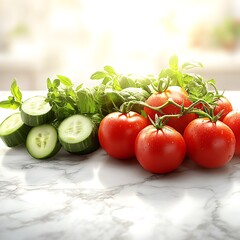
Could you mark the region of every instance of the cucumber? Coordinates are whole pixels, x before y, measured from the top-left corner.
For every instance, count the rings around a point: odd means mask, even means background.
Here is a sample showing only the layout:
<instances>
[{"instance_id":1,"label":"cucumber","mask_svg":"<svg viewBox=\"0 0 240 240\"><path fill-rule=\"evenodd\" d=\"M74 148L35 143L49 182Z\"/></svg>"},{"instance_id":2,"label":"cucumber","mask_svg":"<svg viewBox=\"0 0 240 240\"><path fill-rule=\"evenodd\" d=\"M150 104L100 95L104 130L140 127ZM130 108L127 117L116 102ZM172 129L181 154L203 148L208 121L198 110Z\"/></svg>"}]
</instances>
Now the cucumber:
<instances>
[{"instance_id":1,"label":"cucumber","mask_svg":"<svg viewBox=\"0 0 240 240\"><path fill-rule=\"evenodd\" d=\"M35 96L26 100L22 103L21 110L21 115L23 122L27 125L35 127L43 124L48 123L53 119L54 115L52 109L52 108L48 102L46 102L46 97L42 96Z\"/></svg>"},{"instance_id":2,"label":"cucumber","mask_svg":"<svg viewBox=\"0 0 240 240\"><path fill-rule=\"evenodd\" d=\"M99 148L99 144L97 132L97 127L92 121L89 117L79 114L75 114L63 120L59 126L58 131L59 136L59 140L65 150L71 153L83 154L87 154L92 152L98 149Z\"/></svg>"},{"instance_id":3,"label":"cucumber","mask_svg":"<svg viewBox=\"0 0 240 240\"><path fill-rule=\"evenodd\" d=\"M56 154L57 154L61 147L61 145L58 140L58 134L56 128L50 124L42 124L44 125L37 126L32 128L29 133L26 140L26 147L29 153L33 158L40 159L44 159L52 157Z\"/></svg>"},{"instance_id":4,"label":"cucumber","mask_svg":"<svg viewBox=\"0 0 240 240\"><path fill-rule=\"evenodd\" d=\"M22 121L20 112L18 112L12 114L3 121L0 126L0 137L5 144L9 147L14 147L25 143L27 136L31 128L32 127L28 126Z\"/></svg>"}]
</instances>

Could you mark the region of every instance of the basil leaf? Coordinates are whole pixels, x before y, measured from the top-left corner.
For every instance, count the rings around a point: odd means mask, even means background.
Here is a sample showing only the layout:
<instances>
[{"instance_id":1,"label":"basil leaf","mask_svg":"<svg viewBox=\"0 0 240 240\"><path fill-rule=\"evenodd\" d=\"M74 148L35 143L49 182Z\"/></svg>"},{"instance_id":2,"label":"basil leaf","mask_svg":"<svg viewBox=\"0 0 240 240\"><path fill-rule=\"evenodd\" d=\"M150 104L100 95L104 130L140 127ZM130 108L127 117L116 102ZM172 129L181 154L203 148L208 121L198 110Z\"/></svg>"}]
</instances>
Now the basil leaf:
<instances>
[{"instance_id":1,"label":"basil leaf","mask_svg":"<svg viewBox=\"0 0 240 240\"><path fill-rule=\"evenodd\" d=\"M110 74L111 75L117 75L114 69L112 69L114 68L110 66L106 66L105 65L104 70Z\"/></svg>"},{"instance_id":2,"label":"basil leaf","mask_svg":"<svg viewBox=\"0 0 240 240\"><path fill-rule=\"evenodd\" d=\"M67 87L72 87L73 85L72 81L67 77L66 76L58 75L57 76L62 84L66 86Z\"/></svg>"},{"instance_id":3,"label":"basil leaf","mask_svg":"<svg viewBox=\"0 0 240 240\"><path fill-rule=\"evenodd\" d=\"M217 82L213 79L211 79L206 82L209 84L215 85L216 83Z\"/></svg>"},{"instance_id":4,"label":"basil leaf","mask_svg":"<svg viewBox=\"0 0 240 240\"><path fill-rule=\"evenodd\" d=\"M60 85L60 79L55 79L53 82L52 86L55 88L58 88Z\"/></svg>"},{"instance_id":5,"label":"basil leaf","mask_svg":"<svg viewBox=\"0 0 240 240\"><path fill-rule=\"evenodd\" d=\"M178 57L175 55L174 55L170 58L169 63L169 65L172 70L177 71L178 71Z\"/></svg>"},{"instance_id":6,"label":"basil leaf","mask_svg":"<svg viewBox=\"0 0 240 240\"><path fill-rule=\"evenodd\" d=\"M107 75L107 73L102 71L98 71L94 73L93 73L90 78L90 79L95 80L99 80L105 78Z\"/></svg>"},{"instance_id":7,"label":"basil leaf","mask_svg":"<svg viewBox=\"0 0 240 240\"><path fill-rule=\"evenodd\" d=\"M121 89L127 88L130 87L136 87L136 85L135 81L128 77L123 75L120 75L118 78L119 85Z\"/></svg>"},{"instance_id":8,"label":"basil leaf","mask_svg":"<svg viewBox=\"0 0 240 240\"><path fill-rule=\"evenodd\" d=\"M77 105L79 112L83 114L87 114L91 113L92 114L96 113L97 106L94 100L94 91L87 88L85 89L81 89L81 90L77 92Z\"/></svg>"},{"instance_id":9,"label":"basil leaf","mask_svg":"<svg viewBox=\"0 0 240 240\"><path fill-rule=\"evenodd\" d=\"M20 107L22 105L18 102L14 102L9 100L5 100L0 102L0 106L1 108L12 109L14 110Z\"/></svg>"},{"instance_id":10,"label":"basil leaf","mask_svg":"<svg viewBox=\"0 0 240 240\"><path fill-rule=\"evenodd\" d=\"M50 78L47 78L47 88L50 90L53 86L51 81Z\"/></svg>"},{"instance_id":11,"label":"basil leaf","mask_svg":"<svg viewBox=\"0 0 240 240\"><path fill-rule=\"evenodd\" d=\"M16 101L17 102L21 103L22 101L22 94L19 88L15 79L14 79L11 86L11 92Z\"/></svg>"},{"instance_id":12,"label":"basil leaf","mask_svg":"<svg viewBox=\"0 0 240 240\"><path fill-rule=\"evenodd\" d=\"M118 90L118 91L122 90L122 89L117 78L113 78L113 85L112 86L113 90Z\"/></svg>"},{"instance_id":13,"label":"basil leaf","mask_svg":"<svg viewBox=\"0 0 240 240\"><path fill-rule=\"evenodd\" d=\"M202 63L198 62L187 62L182 65L182 70L187 70L197 67L203 67Z\"/></svg>"},{"instance_id":14,"label":"basil leaf","mask_svg":"<svg viewBox=\"0 0 240 240\"><path fill-rule=\"evenodd\" d=\"M83 85L83 83L81 84L79 84L76 88L75 90L78 91L81 89L82 89Z\"/></svg>"},{"instance_id":15,"label":"basil leaf","mask_svg":"<svg viewBox=\"0 0 240 240\"><path fill-rule=\"evenodd\" d=\"M102 84L106 85L106 84L112 80L112 78L108 76L104 77L104 78L102 82Z\"/></svg>"}]
</instances>

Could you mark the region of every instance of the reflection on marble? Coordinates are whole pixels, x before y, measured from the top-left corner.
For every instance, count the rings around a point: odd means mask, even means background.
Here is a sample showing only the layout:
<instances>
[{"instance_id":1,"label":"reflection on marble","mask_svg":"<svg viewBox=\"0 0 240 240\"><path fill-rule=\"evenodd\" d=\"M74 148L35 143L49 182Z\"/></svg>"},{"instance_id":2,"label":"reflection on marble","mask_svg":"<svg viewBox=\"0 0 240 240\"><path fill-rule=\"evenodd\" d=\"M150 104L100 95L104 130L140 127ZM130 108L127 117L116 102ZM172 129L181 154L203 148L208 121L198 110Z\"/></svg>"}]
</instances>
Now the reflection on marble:
<instances>
[{"instance_id":1,"label":"reflection on marble","mask_svg":"<svg viewBox=\"0 0 240 240\"><path fill-rule=\"evenodd\" d=\"M212 170L200 168L187 158L177 171L164 175L154 175L143 170L136 160L121 161L108 157L102 149L88 155L82 156L72 155L61 150L52 160L36 160L31 158L24 147L18 147L11 150L0 143L0 239L9 240L13 239L22 240L65 239L69 240L88 239L138 239L159 239L168 240L195 239L199 240L205 239L209 240L220 239L224 240L233 239L240 239L240 157L236 157L224 168Z\"/></svg>"}]
</instances>

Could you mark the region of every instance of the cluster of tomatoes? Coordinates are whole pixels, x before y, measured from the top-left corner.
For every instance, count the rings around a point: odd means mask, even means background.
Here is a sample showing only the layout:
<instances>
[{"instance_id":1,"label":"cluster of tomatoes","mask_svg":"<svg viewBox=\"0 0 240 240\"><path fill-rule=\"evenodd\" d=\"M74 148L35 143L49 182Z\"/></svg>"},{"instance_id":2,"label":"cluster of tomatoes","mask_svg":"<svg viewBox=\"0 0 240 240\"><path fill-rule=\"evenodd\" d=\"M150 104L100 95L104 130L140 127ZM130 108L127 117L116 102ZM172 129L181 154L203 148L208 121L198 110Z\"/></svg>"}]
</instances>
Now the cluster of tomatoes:
<instances>
[{"instance_id":1,"label":"cluster of tomatoes","mask_svg":"<svg viewBox=\"0 0 240 240\"><path fill-rule=\"evenodd\" d=\"M198 115L196 111L187 111L181 114L182 109L188 109L193 104L189 99L187 92L183 88L176 86L170 86L164 92L152 94L146 101L144 108L147 118L133 111L125 112L113 112L104 117L100 124L98 134L101 147L106 151L109 156L120 159L136 158L143 168L148 171L154 173L167 173L176 170L182 163L186 156L201 166L207 168L218 168L227 164L235 154L240 154L240 112L234 111L231 104L227 98L223 97L219 98L214 109L213 119L207 115L204 117ZM151 121L157 117L165 119L159 123ZM204 104L200 103L194 107L202 110ZM154 108L161 106L160 111Z\"/></svg>"}]
</instances>

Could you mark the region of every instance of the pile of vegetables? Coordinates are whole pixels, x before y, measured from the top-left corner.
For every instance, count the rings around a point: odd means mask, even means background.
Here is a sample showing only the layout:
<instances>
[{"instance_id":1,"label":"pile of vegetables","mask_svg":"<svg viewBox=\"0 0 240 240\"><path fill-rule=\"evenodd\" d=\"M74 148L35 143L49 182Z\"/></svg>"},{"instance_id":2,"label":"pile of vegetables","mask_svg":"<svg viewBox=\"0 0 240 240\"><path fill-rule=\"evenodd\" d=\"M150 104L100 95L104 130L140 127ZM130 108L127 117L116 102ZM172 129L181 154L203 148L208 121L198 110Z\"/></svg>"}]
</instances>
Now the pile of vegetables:
<instances>
[{"instance_id":1,"label":"pile of vegetables","mask_svg":"<svg viewBox=\"0 0 240 240\"><path fill-rule=\"evenodd\" d=\"M23 101L21 92L15 79L11 84L11 96L6 100L0 102L0 107L15 109L13 113L0 124L0 137L8 147L14 147L24 143L27 150L32 157L38 159L52 158L62 148L70 153L79 154L88 154L102 147L110 157L121 159L136 158L144 169L153 173L167 173L175 170L182 164L183 160L187 157L201 166L208 168L216 168L225 166L234 156L240 154L240 112L234 111L232 105L223 93L219 93L214 80L206 80L200 75L186 72L190 69L197 67L203 67L201 63L190 62L179 65L178 57L174 55L169 59L169 67L163 70L157 75L149 75L142 77L118 74L111 66L105 66L102 71L98 71L92 74L91 79L99 82L93 87L86 87L82 84L76 87L68 77L59 74L55 80L47 79L47 91L46 96L35 96Z\"/></svg>"}]
</instances>

